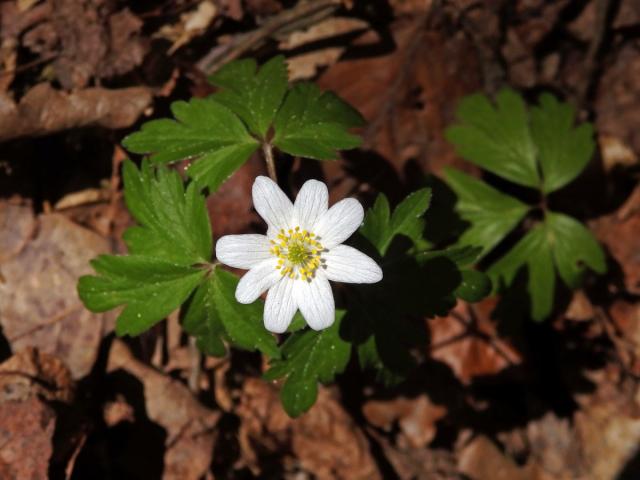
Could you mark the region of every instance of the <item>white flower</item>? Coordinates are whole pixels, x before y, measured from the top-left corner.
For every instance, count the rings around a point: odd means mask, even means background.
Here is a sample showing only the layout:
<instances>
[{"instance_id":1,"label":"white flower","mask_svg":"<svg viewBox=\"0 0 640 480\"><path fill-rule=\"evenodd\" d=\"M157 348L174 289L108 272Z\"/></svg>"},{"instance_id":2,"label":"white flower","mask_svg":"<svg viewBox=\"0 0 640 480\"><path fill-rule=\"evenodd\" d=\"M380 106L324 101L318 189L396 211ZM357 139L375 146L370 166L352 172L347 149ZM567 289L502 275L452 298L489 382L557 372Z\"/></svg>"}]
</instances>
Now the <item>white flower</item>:
<instances>
[{"instance_id":1,"label":"white flower","mask_svg":"<svg viewBox=\"0 0 640 480\"><path fill-rule=\"evenodd\" d=\"M382 280L382 270L370 257L351 247L341 244L355 232L363 221L364 213L361 203L351 198L345 199L328 208L328 190L324 183L314 180L308 181L302 186L294 205L271 178L260 176L254 182L252 191L255 208L268 225L267 235L252 234L223 236L216 244L216 258L228 266L250 270L241 278L236 291L236 299L241 303L250 304L268 289L264 311L264 323L267 330L276 333L285 332L298 308L310 327L316 330L327 328L334 322L335 306L329 280L350 283L374 283Z\"/></svg>"}]
</instances>

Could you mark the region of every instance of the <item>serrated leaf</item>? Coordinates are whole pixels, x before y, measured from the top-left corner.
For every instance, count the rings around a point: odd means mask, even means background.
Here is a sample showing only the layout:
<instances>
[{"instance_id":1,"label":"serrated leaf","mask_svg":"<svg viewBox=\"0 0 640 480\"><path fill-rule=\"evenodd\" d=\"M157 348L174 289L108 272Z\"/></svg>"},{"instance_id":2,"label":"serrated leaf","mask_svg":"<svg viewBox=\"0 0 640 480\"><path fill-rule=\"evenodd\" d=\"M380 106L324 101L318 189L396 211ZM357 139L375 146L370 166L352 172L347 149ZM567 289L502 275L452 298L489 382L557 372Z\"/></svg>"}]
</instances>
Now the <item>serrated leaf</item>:
<instances>
[{"instance_id":1,"label":"serrated leaf","mask_svg":"<svg viewBox=\"0 0 640 480\"><path fill-rule=\"evenodd\" d=\"M197 288L189 300L184 306L182 310L182 324L185 331L196 338L196 344L199 350L205 354L220 357L225 355L226 349L223 339L225 335L225 330L217 311L215 305L213 282L211 279L207 279Z\"/></svg>"},{"instance_id":2,"label":"serrated leaf","mask_svg":"<svg viewBox=\"0 0 640 480\"><path fill-rule=\"evenodd\" d=\"M502 193L483 182L459 171L454 169L445 169L445 178L448 184L458 196L458 201L455 208L462 218L470 223L470 227L465 231L458 240L458 245L467 245L482 247L480 258L490 251L513 230L526 214L529 209L527 205L512 197Z\"/></svg>"},{"instance_id":3,"label":"serrated leaf","mask_svg":"<svg viewBox=\"0 0 640 480\"><path fill-rule=\"evenodd\" d=\"M547 229L541 223L531 230L505 255L488 269L488 274L492 279L494 287L511 284L522 267L526 266L528 278L527 289L531 303L531 313L534 320L540 321L545 319L551 312L553 305L555 282L555 276L550 244Z\"/></svg>"},{"instance_id":4,"label":"serrated leaf","mask_svg":"<svg viewBox=\"0 0 640 480\"><path fill-rule=\"evenodd\" d=\"M559 103L553 95L544 92L539 99L539 105L531 108L531 134L536 146L543 176L543 192L548 193L553 192L571 182L584 168L592 156L595 147L592 124L586 123L574 128L575 112L571 105L564 103Z\"/></svg>"},{"instance_id":5,"label":"serrated leaf","mask_svg":"<svg viewBox=\"0 0 640 480\"><path fill-rule=\"evenodd\" d=\"M251 304L246 305L238 302L235 297L235 293L239 280L235 275L220 268L216 268L209 279L211 283L213 306L227 335L229 340L234 346L247 350L257 350L272 358L280 358L280 352L275 337L263 327L263 303L260 299Z\"/></svg>"},{"instance_id":6,"label":"serrated leaf","mask_svg":"<svg viewBox=\"0 0 640 480\"><path fill-rule=\"evenodd\" d=\"M206 169L215 178L199 175L200 186L219 185L217 178L227 176L239 162L238 158L241 152L246 155L245 161L258 146L258 142L249 133L241 120L228 108L210 98L201 99L195 98L188 102L182 101L175 102L170 106L176 120L166 119L153 120L144 124L141 130L130 135L123 140L123 145L131 152L142 154L149 154L152 162L161 164L187 159L201 158L201 161L213 163L218 167ZM215 152L227 147L227 156L215 155ZM224 174L216 174L217 168L223 169ZM233 151L236 155L229 155L228 151ZM226 161L233 165L222 164Z\"/></svg>"},{"instance_id":7,"label":"serrated leaf","mask_svg":"<svg viewBox=\"0 0 640 480\"><path fill-rule=\"evenodd\" d=\"M212 84L224 89L215 94L214 98L234 112L243 120L254 134L264 138L286 93L288 85L288 75L284 56L279 55L267 61L259 70L255 59L245 59L232 62L226 65L208 79Z\"/></svg>"},{"instance_id":8,"label":"serrated leaf","mask_svg":"<svg viewBox=\"0 0 640 480\"><path fill-rule=\"evenodd\" d=\"M304 82L294 86L288 93L274 121L275 135L272 143L281 150L292 155L306 157L321 160L337 159L337 150L357 148L361 143L360 137L348 132L349 128L361 125L365 122L359 113L336 95L330 92L322 92L314 83Z\"/></svg>"},{"instance_id":9,"label":"serrated leaf","mask_svg":"<svg viewBox=\"0 0 640 480\"><path fill-rule=\"evenodd\" d=\"M604 273L606 269L606 260L605 255L600 245L588 229L575 219L563 214L550 212L547 216L546 224L550 234L550 239L553 250L553 256L560 276L566 285L571 288L577 288L580 284L587 266L598 273Z\"/></svg>"},{"instance_id":10,"label":"serrated leaf","mask_svg":"<svg viewBox=\"0 0 640 480\"><path fill-rule=\"evenodd\" d=\"M336 310L336 322L329 328L319 331L307 330L294 333L286 340L282 347L283 359L272 361L270 369L264 374L264 379L271 380L286 377L280 396L285 411L292 417L296 417L307 411L314 404L317 397L317 386L318 382L326 383L332 381L337 373L341 373L345 369L350 357L351 345L340 337L339 331L345 312L341 310Z\"/></svg>"},{"instance_id":11,"label":"serrated leaf","mask_svg":"<svg viewBox=\"0 0 640 480\"><path fill-rule=\"evenodd\" d=\"M207 154L199 158L197 162L192 162L186 171L188 175L200 188L207 187L210 192L214 192L234 173L239 169L256 150L259 145L251 143L252 144L242 144L225 147Z\"/></svg>"},{"instance_id":12,"label":"serrated leaf","mask_svg":"<svg viewBox=\"0 0 640 480\"><path fill-rule=\"evenodd\" d=\"M103 312L121 305L127 305L117 319L116 330L117 335L137 335L148 329L180 306L189 296L204 276L205 270L179 265L156 258L138 255L122 256L101 255L91 262L98 276L81 276L78 285L79 296L87 308L95 312Z\"/></svg>"},{"instance_id":13,"label":"serrated leaf","mask_svg":"<svg viewBox=\"0 0 640 480\"><path fill-rule=\"evenodd\" d=\"M183 324L185 331L196 337L197 346L205 353L210 355L221 356L225 354L223 339L230 342L233 346L251 351L260 351L272 358L279 358L280 354L275 337L263 327L263 303L260 299L250 305L240 304L235 298L235 291L239 280L235 275L216 267L209 277L201 284L185 307L183 314Z\"/></svg>"},{"instance_id":14,"label":"serrated leaf","mask_svg":"<svg viewBox=\"0 0 640 480\"><path fill-rule=\"evenodd\" d=\"M391 216L388 200L384 194L380 194L377 198L372 209L367 211L360 233L370 241L376 248L382 257L384 256L396 235L404 235L417 244L422 235L424 228L424 222L423 215L428 209L431 197L431 189L425 188L409 194L395 209Z\"/></svg>"},{"instance_id":15,"label":"serrated leaf","mask_svg":"<svg viewBox=\"0 0 640 480\"><path fill-rule=\"evenodd\" d=\"M521 96L508 88L497 93L495 107L484 95L476 94L463 99L457 111L457 117L463 123L450 127L446 132L446 138L456 146L457 152L464 158L497 175L521 185L537 188L542 184L536 162L536 149L529 133L529 121L525 104Z\"/></svg>"},{"instance_id":16,"label":"serrated leaf","mask_svg":"<svg viewBox=\"0 0 640 480\"><path fill-rule=\"evenodd\" d=\"M208 262L212 253L212 240L210 223L204 198L192 184L185 191L183 182L178 174L163 168L153 170L146 160L139 170L131 161L126 160L123 167L124 189L125 201L130 212L140 225L127 230L124 235L124 239L132 254L150 255L185 266Z\"/></svg>"}]
</instances>

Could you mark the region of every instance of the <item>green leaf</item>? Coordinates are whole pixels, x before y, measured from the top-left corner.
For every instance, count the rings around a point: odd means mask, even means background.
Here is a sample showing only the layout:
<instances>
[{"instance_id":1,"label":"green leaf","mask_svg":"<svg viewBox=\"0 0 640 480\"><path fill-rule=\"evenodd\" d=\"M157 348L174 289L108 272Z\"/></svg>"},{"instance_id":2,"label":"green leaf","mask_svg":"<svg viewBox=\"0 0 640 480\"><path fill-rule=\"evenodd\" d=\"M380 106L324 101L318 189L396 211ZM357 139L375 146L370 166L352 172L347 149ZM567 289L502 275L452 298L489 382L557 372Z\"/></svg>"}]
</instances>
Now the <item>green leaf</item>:
<instances>
[{"instance_id":1,"label":"green leaf","mask_svg":"<svg viewBox=\"0 0 640 480\"><path fill-rule=\"evenodd\" d=\"M124 189L125 201L130 212L140 225L129 229L125 233L124 238L131 253L154 256L185 266L208 262L212 253L212 240L210 223L204 197L198 191L194 185L190 185L185 191L183 183L179 175L164 168L153 170L146 160L139 170L131 161L126 160L123 167Z\"/></svg>"},{"instance_id":2,"label":"green leaf","mask_svg":"<svg viewBox=\"0 0 640 480\"><path fill-rule=\"evenodd\" d=\"M600 246L588 229L575 219L563 214L547 212L545 222L536 226L524 237L504 256L490 267L488 272L494 281L494 286L498 287L501 281L503 285L511 285L521 267L526 265L528 276L528 291L531 302L531 314L533 319L539 321L544 320L551 312L553 307L556 269L564 282L569 288L577 288L580 284L587 266L598 273L604 273L606 269L606 261L604 253Z\"/></svg>"},{"instance_id":3,"label":"green leaf","mask_svg":"<svg viewBox=\"0 0 640 480\"><path fill-rule=\"evenodd\" d=\"M294 314L292 321L286 331L292 333L303 329L307 326L307 322L302 315L299 310Z\"/></svg>"},{"instance_id":4,"label":"green leaf","mask_svg":"<svg viewBox=\"0 0 640 480\"><path fill-rule=\"evenodd\" d=\"M226 333L219 314L215 307L214 288L214 281L210 278L201 283L189 300L182 309L182 324L185 331L196 338L196 344L199 350L208 355L220 357L225 355L226 349L223 339Z\"/></svg>"},{"instance_id":5,"label":"green leaf","mask_svg":"<svg viewBox=\"0 0 640 480\"><path fill-rule=\"evenodd\" d=\"M330 92L323 92L313 83L304 82L294 86L288 93L281 107L276 116L274 124L275 130L273 144L281 150L292 155L324 160L337 158L336 150L357 148L362 142L359 136L349 133L347 129L361 125L365 122L359 113L336 95Z\"/></svg>"},{"instance_id":6,"label":"green leaf","mask_svg":"<svg viewBox=\"0 0 640 480\"><path fill-rule=\"evenodd\" d=\"M252 59L237 60L226 65L208 79L212 84L222 88L223 90L215 94L213 98L230 109L242 119L253 133L264 139L277 111L281 104L288 87L288 74L284 56L279 55L267 61L258 71L256 61Z\"/></svg>"},{"instance_id":7,"label":"green leaf","mask_svg":"<svg viewBox=\"0 0 640 480\"><path fill-rule=\"evenodd\" d=\"M280 396L285 411L292 417L297 417L311 408L316 401L318 388L318 382L326 383L332 381L336 374L343 372L350 358L351 344L340 337L339 331L345 312L341 310L336 310L336 320L332 326L322 331L305 330L293 333L285 342L282 347L283 359L272 361L270 369L264 374L264 379L271 380L286 377Z\"/></svg>"},{"instance_id":8,"label":"green leaf","mask_svg":"<svg viewBox=\"0 0 640 480\"><path fill-rule=\"evenodd\" d=\"M421 263L434 258L443 256L448 258L459 267L468 267L477 261L482 250L480 247L477 247L465 245L466 246L455 246L442 250L433 250L419 253L414 256Z\"/></svg>"},{"instance_id":9,"label":"green leaf","mask_svg":"<svg viewBox=\"0 0 640 480\"><path fill-rule=\"evenodd\" d=\"M554 302L555 282L555 272L551 250L548 246L541 246L538 250L535 258L529 260L528 264L529 272L529 277L528 290L531 300L531 314L533 319L537 321L541 321L547 318L551 314Z\"/></svg>"},{"instance_id":10,"label":"green leaf","mask_svg":"<svg viewBox=\"0 0 640 480\"><path fill-rule=\"evenodd\" d=\"M247 350L257 350L272 358L280 358L280 352L275 337L263 327L263 313L264 303L260 300L248 305L239 303L234 296L239 280L235 275L220 268L216 268L210 278L211 282L213 305L230 341L235 346Z\"/></svg>"},{"instance_id":11,"label":"green leaf","mask_svg":"<svg viewBox=\"0 0 640 480\"><path fill-rule=\"evenodd\" d=\"M559 103L553 95L544 92L539 99L539 106L533 107L531 111L531 134L538 151L538 159L540 163L543 175L543 192L548 193L554 191L568 184L581 172L592 157L595 146L592 124L585 123L574 129L575 111L568 103Z\"/></svg>"},{"instance_id":12,"label":"green leaf","mask_svg":"<svg viewBox=\"0 0 640 480\"><path fill-rule=\"evenodd\" d=\"M207 155L199 160L190 164L186 171L189 176L200 188L208 187L209 192L215 192L231 175L237 171L256 150L257 145L252 144L243 144L224 147Z\"/></svg>"},{"instance_id":13,"label":"green leaf","mask_svg":"<svg viewBox=\"0 0 640 480\"><path fill-rule=\"evenodd\" d=\"M492 289L492 286L490 278L482 272L474 270L461 270L462 282L455 291L455 296L469 302L477 302L489 295Z\"/></svg>"},{"instance_id":14,"label":"green leaf","mask_svg":"<svg viewBox=\"0 0 640 480\"><path fill-rule=\"evenodd\" d=\"M492 278L494 286L509 285L513 282L517 274L522 267L526 266L528 275L528 285L527 289L531 303L531 313L534 320L540 321L545 319L551 312L553 305L555 282L555 276L552 256L547 229L544 224L539 224L531 230L504 256L490 267L488 274Z\"/></svg>"},{"instance_id":15,"label":"green leaf","mask_svg":"<svg viewBox=\"0 0 640 480\"><path fill-rule=\"evenodd\" d=\"M425 188L409 194L395 209L391 216L388 200L384 194L379 194L372 209L367 211L360 233L374 245L380 254L384 256L396 235L403 235L409 238L416 245L421 238L424 227L424 221L423 216L429 207L431 196L431 189Z\"/></svg>"},{"instance_id":16,"label":"green leaf","mask_svg":"<svg viewBox=\"0 0 640 480\"><path fill-rule=\"evenodd\" d=\"M589 230L576 220L566 215L549 212L546 222L550 233L550 239L553 249L553 255L560 277L569 288L577 288L580 284L587 266L598 273L604 273L606 269L606 260L605 255L601 247Z\"/></svg>"},{"instance_id":17,"label":"green leaf","mask_svg":"<svg viewBox=\"0 0 640 480\"><path fill-rule=\"evenodd\" d=\"M235 298L235 292L239 279L234 275L220 268L215 268L209 277L203 282L187 304L183 312L183 324L185 331L196 337L196 341L200 350L209 355L221 356L225 354L225 348L222 340L228 340L233 346L246 350L253 351L257 350L272 358L279 358L280 354L275 337L263 327L263 303L260 299L250 305L240 304Z\"/></svg>"},{"instance_id":18,"label":"green leaf","mask_svg":"<svg viewBox=\"0 0 640 480\"><path fill-rule=\"evenodd\" d=\"M456 115L462 123L449 128L446 132L446 138L455 145L458 152L464 158L497 175L521 185L537 188L541 183L536 162L536 149L530 135L528 117L525 104L521 96L509 89L504 89L497 94L495 108L486 96L479 94L468 96L461 102Z\"/></svg>"},{"instance_id":19,"label":"green leaf","mask_svg":"<svg viewBox=\"0 0 640 480\"><path fill-rule=\"evenodd\" d=\"M127 305L117 319L116 330L117 335L137 335L148 329L180 306L189 296L204 276L205 270L177 265L173 263L151 257L137 255L123 256L102 255L90 262L99 276L84 276L80 278L78 285L79 296L89 310L96 312L103 312L121 305Z\"/></svg>"},{"instance_id":20,"label":"green leaf","mask_svg":"<svg viewBox=\"0 0 640 480\"><path fill-rule=\"evenodd\" d=\"M144 124L141 130L130 135L123 140L123 145L131 152L142 154L151 154L150 160L155 163L168 163L186 159L192 159L214 165L197 170L199 186L219 187L220 178L226 178L242 162L238 159L244 154L244 161L258 148L258 143L249 133L241 120L228 108L210 98L174 102L170 107L176 120L166 119L153 120ZM225 154L218 153L222 148L226 148ZM209 176L203 175L203 170L209 173ZM218 174L219 169L224 172Z\"/></svg>"},{"instance_id":21,"label":"green leaf","mask_svg":"<svg viewBox=\"0 0 640 480\"><path fill-rule=\"evenodd\" d=\"M445 178L448 184L459 197L456 208L460 216L471 224L458 240L458 245L469 245L482 247L480 257L484 256L496 246L512 230L518 225L529 209L527 205L512 197L502 193L483 182L457 170L446 168L445 173Z\"/></svg>"}]
</instances>

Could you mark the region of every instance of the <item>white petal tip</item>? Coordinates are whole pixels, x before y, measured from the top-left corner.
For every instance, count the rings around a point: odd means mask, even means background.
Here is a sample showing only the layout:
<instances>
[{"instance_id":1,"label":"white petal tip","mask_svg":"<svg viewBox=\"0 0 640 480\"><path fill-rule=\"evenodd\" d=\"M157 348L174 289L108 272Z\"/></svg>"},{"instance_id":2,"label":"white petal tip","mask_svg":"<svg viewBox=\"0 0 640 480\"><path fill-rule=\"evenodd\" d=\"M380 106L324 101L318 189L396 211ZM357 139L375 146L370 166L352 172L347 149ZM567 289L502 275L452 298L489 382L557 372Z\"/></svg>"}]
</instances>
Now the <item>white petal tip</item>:
<instances>
[{"instance_id":1,"label":"white petal tip","mask_svg":"<svg viewBox=\"0 0 640 480\"><path fill-rule=\"evenodd\" d=\"M328 328L332 326L335 320L335 317L331 319L331 320L319 323L316 323L312 324L308 322L307 323L312 330L317 331L321 331Z\"/></svg>"},{"instance_id":2,"label":"white petal tip","mask_svg":"<svg viewBox=\"0 0 640 480\"><path fill-rule=\"evenodd\" d=\"M281 334L287 331L288 325L283 328L284 327L279 327L267 326L265 322L265 329L270 332L276 334Z\"/></svg>"},{"instance_id":3,"label":"white petal tip","mask_svg":"<svg viewBox=\"0 0 640 480\"><path fill-rule=\"evenodd\" d=\"M371 276L369 281L363 283L376 283L380 282L383 278L383 272L382 270L378 265L376 270L371 272Z\"/></svg>"},{"instance_id":4,"label":"white petal tip","mask_svg":"<svg viewBox=\"0 0 640 480\"><path fill-rule=\"evenodd\" d=\"M240 295L237 288L236 290L235 297L238 302L242 304L251 304L251 303L256 300L242 295L240 292Z\"/></svg>"},{"instance_id":5,"label":"white petal tip","mask_svg":"<svg viewBox=\"0 0 640 480\"><path fill-rule=\"evenodd\" d=\"M256 185L259 186L267 184L267 185L274 184L276 183L269 177L262 175L255 178L253 186L255 187Z\"/></svg>"}]
</instances>

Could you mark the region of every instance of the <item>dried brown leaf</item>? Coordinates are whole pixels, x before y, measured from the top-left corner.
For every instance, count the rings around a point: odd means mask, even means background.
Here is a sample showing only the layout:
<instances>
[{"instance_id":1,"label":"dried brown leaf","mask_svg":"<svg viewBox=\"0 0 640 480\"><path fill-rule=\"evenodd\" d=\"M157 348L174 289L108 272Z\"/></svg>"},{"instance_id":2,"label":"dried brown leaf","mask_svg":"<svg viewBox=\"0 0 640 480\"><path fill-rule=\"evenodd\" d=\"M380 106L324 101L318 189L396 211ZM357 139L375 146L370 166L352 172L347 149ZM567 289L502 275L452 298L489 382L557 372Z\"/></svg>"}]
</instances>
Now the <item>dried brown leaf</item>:
<instances>
[{"instance_id":1,"label":"dried brown leaf","mask_svg":"<svg viewBox=\"0 0 640 480\"><path fill-rule=\"evenodd\" d=\"M431 345L430 352L432 357L449 365L461 382L468 384L474 377L496 374L508 367L519 364L521 360L519 353L504 339L500 338L497 333L495 324L490 320L490 313L495 305L495 299L487 299L473 306L475 315L470 315L469 306L463 302L459 302L447 317L437 317L427 322L431 333Z\"/></svg>"},{"instance_id":2,"label":"dried brown leaf","mask_svg":"<svg viewBox=\"0 0 640 480\"><path fill-rule=\"evenodd\" d=\"M55 426L55 412L37 397L33 396L23 401L0 401L0 478L7 479L48 479L49 460L53 451L52 442Z\"/></svg>"},{"instance_id":3,"label":"dried brown leaf","mask_svg":"<svg viewBox=\"0 0 640 480\"><path fill-rule=\"evenodd\" d=\"M260 473L260 456L262 452L279 453L289 452L294 455L301 468L311 473L318 479L371 479L382 478L370 453L368 443L364 435L340 405L325 388L320 390L317 402L311 410L297 419L290 419L281 407L277 391L274 387L258 379L249 378L245 381L240 404L236 411L242 421L239 433L239 438L243 460L256 474Z\"/></svg>"},{"instance_id":4,"label":"dried brown leaf","mask_svg":"<svg viewBox=\"0 0 640 480\"><path fill-rule=\"evenodd\" d=\"M534 476L517 466L515 462L503 454L487 437L480 435L462 450L459 455L458 466L461 472L465 474L472 480L533 480Z\"/></svg>"},{"instance_id":5,"label":"dried brown leaf","mask_svg":"<svg viewBox=\"0 0 640 480\"><path fill-rule=\"evenodd\" d=\"M14 351L31 346L39 348L43 352L53 354L63 359L76 379L87 375L95 362L101 340L107 328L106 315L92 314L84 308L77 295L76 284L79 276L92 272L88 262L96 255L110 251L109 241L73 223L60 214L42 215L35 219L29 209L0 202L0 245L11 245L9 258L3 258L2 271L5 281L0 290L0 302L3 306L0 322L4 334Z\"/></svg>"},{"instance_id":6,"label":"dried brown leaf","mask_svg":"<svg viewBox=\"0 0 640 480\"><path fill-rule=\"evenodd\" d=\"M152 101L151 91L144 87L135 87L119 89L90 88L71 93L67 93L53 89L48 83L41 83L30 89L17 105L5 96L0 95L0 141L27 136L42 136L68 129L95 126L111 129L125 128L133 124Z\"/></svg>"},{"instance_id":7,"label":"dried brown leaf","mask_svg":"<svg viewBox=\"0 0 640 480\"><path fill-rule=\"evenodd\" d=\"M0 401L23 401L32 396L36 396L48 400L69 403L73 400L75 386L71 377L71 373L65 364L57 357L43 353L34 348L26 348L8 359L0 365Z\"/></svg>"},{"instance_id":8,"label":"dried brown leaf","mask_svg":"<svg viewBox=\"0 0 640 480\"><path fill-rule=\"evenodd\" d=\"M640 195L631 195L629 201L619 209L625 212L624 216L615 213L599 218L591 224L593 230L598 240L605 244L609 252L618 263L624 275L624 284L628 292L635 294L640 294L640 258L638 244L640 236Z\"/></svg>"},{"instance_id":9,"label":"dried brown leaf","mask_svg":"<svg viewBox=\"0 0 640 480\"><path fill-rule=\"evenodd\" d=\"M69 403L73 399L74 387L69 370L60 359L40 352L32 348L27 348L11 357L0 365L0 479L41 479L48 478L49 463L53 452L52 441L56 423L56 414L46 401L53 401Z\"/></svg>"},{"instance_id":10,"label":"dried brown leaf","mask_svg":"<svg viewBox=\"0 0 640 480\"><path fill-rule=\"evenodd\" d=\"M402 437L398 441L411 448L422 448L429 444L437 433L436 422L445 416L447 412L446 407L433 404L427 395L421 395L415 398L398 397L388 400L379 400L375 399L367 401L363 406L363 414L372 425L390 432L395 423L399 425Z\"/></svg>"},{"instance_id":11,"label":"dried brown leaf","mask_svg":"<svg viewBox=\"0 0 640 480\"><path fill-rule=\"evenodd\" d=\"M124 371L135 377L143 384L146 412L149 418L166 430L164 465L163 479L168 480L197 480L206 474L210 466L216 435L215 430L220 414L205 407L197 401L187 387L180 382L142 363L135 358L123 342L117 340L112 343L107 366L107 372Z\"/></svg>"}]
</instances>

